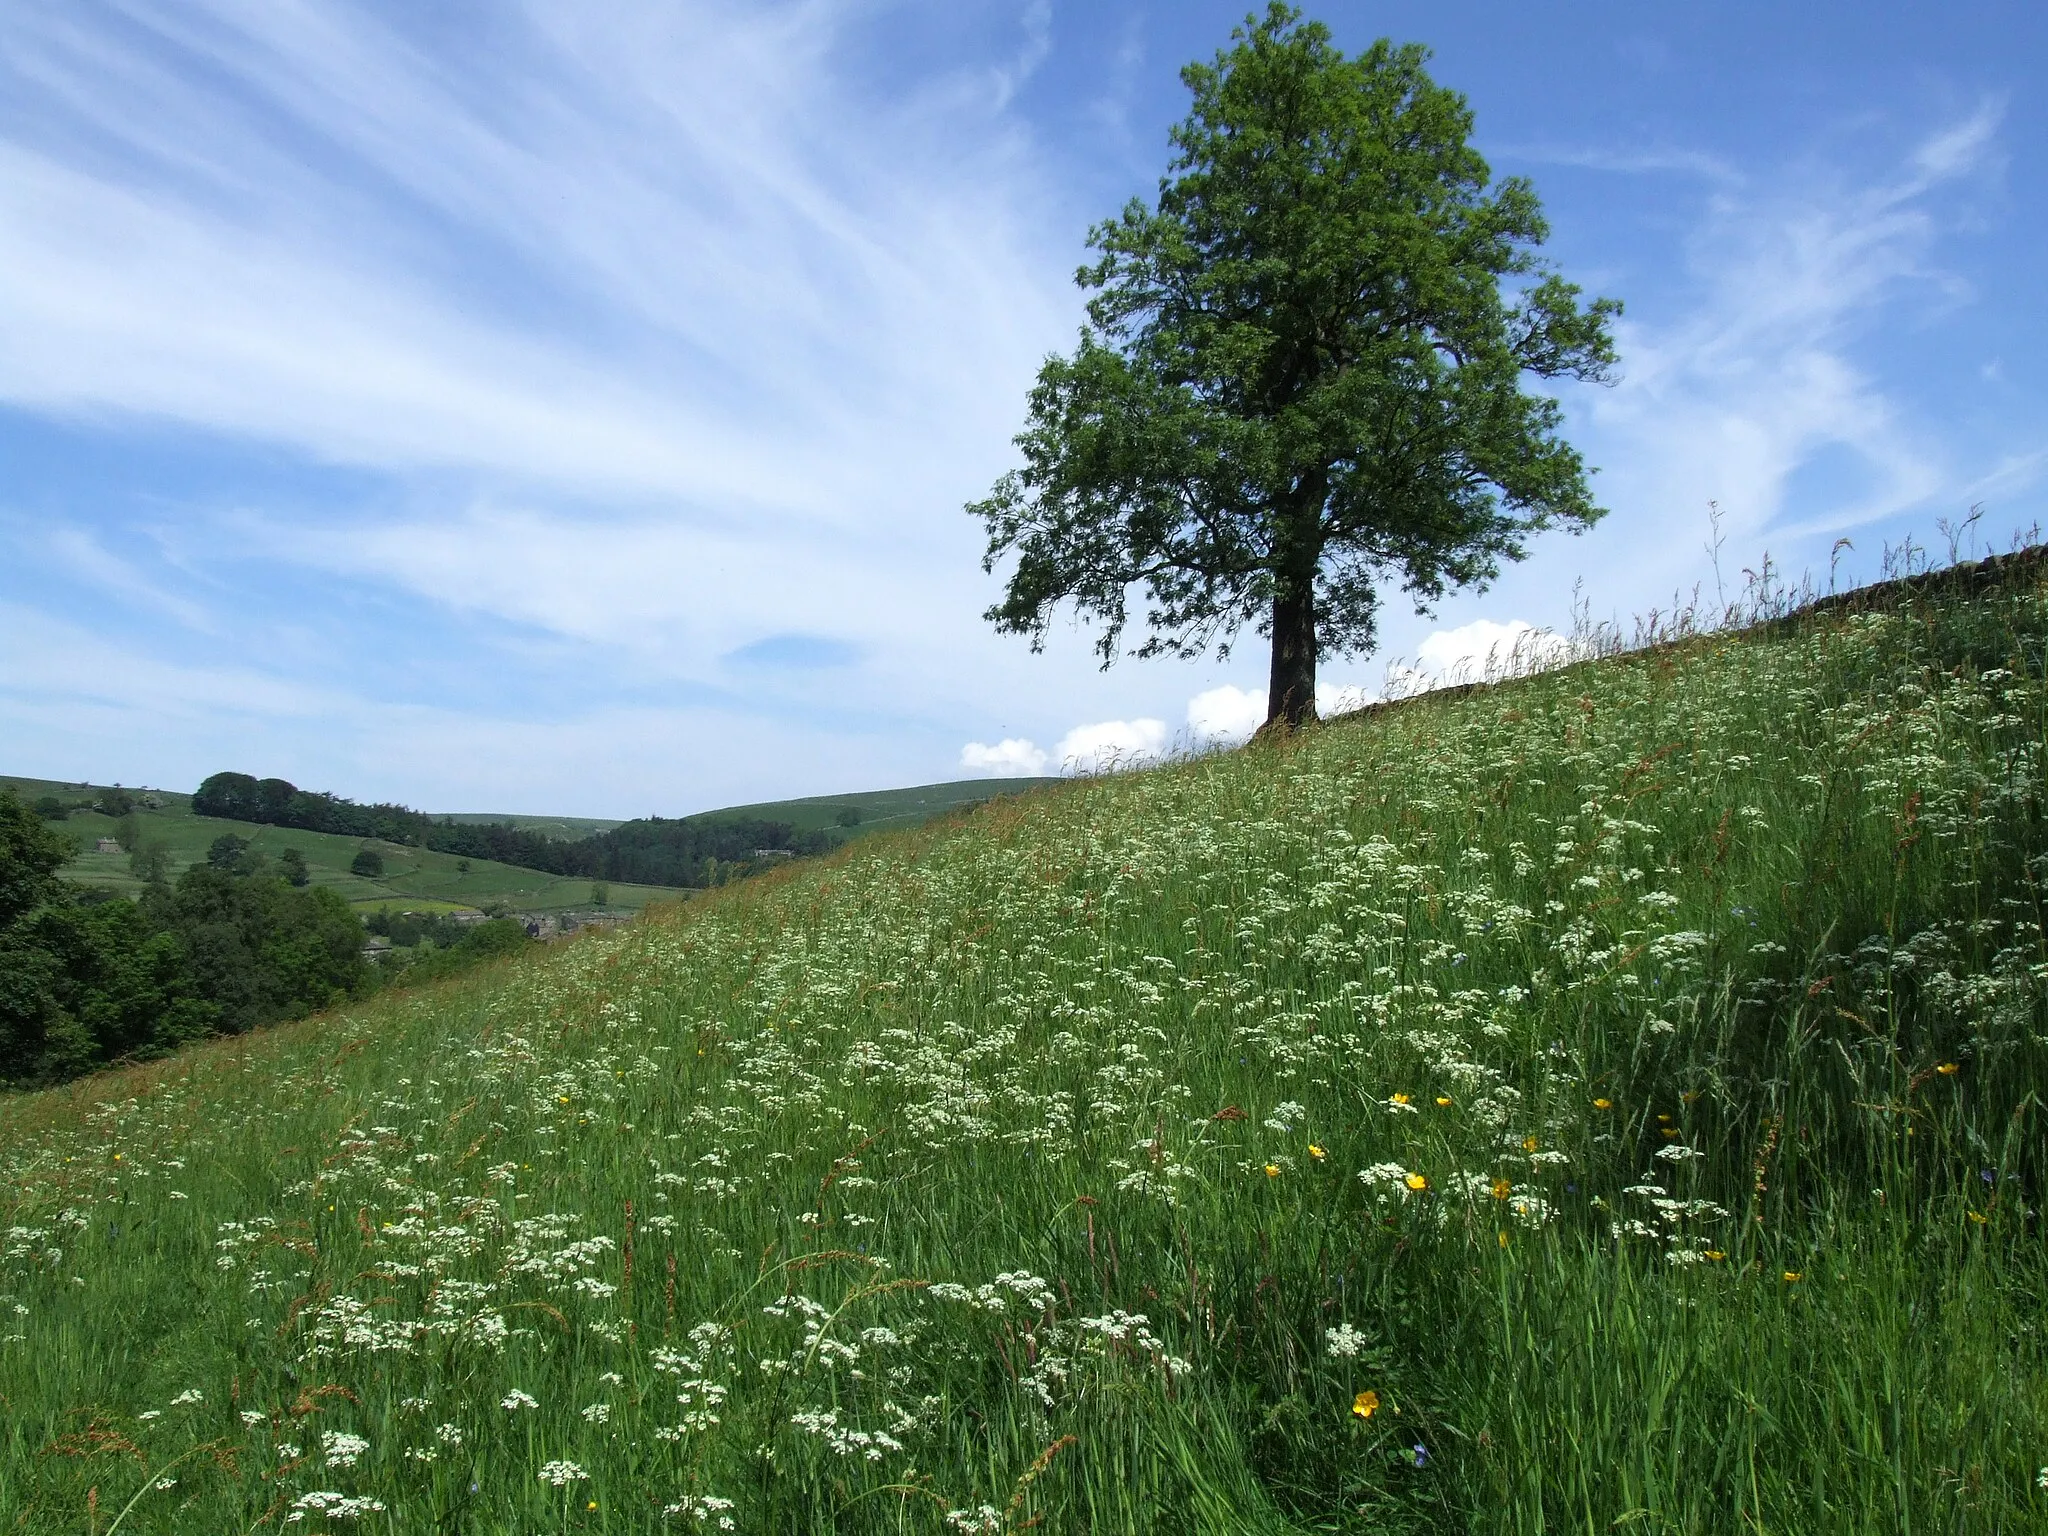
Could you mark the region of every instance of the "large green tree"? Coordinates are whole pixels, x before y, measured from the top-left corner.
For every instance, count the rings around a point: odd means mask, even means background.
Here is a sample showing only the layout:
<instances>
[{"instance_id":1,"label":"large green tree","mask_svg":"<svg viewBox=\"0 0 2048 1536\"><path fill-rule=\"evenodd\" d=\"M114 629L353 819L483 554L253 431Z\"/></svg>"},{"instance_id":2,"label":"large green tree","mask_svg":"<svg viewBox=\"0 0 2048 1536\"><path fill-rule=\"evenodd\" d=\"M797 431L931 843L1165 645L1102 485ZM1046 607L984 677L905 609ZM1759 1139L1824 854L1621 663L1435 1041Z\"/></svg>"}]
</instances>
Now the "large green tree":
<instances>
[{"instance_id":1,"label":"large green tree","mask_svg":"<svg viewBox=\"0 0 2048 1536\"><path fill-rule=\"evenodd\" d=\"M1030 396L1022 465L970 508L988 527L987 570L1016 555L1005 595L987 617L1038 644L1063 602L1098 624L1104 666L1116 658L1133 589L1143 590L1147 636L1134 655L1224 653L1245 623L1271 638L1269 721L1312 718L1318 655L1371 649L1382 582L1395 577L1422 608L1454 587L1485 583L1542 528L1583 528L1599 517L1581 456L1560 436L1561 406L1527 380L1604 380L1614 361L1611 299L1589 302L1536 256L1548 229L1526 180L1498 181L1468 142L1473 120L1464 98L1429 79L1425 49L1382 41L1347 59L1324 28L1275 0L1262 20L1250 17L1215 61L1182 71L1194 101L1154 208L1136 200L1089 235L1099 258L1076 277L1093 294L1076 353L1048 359Z\"/></svg>"}]
</instances>

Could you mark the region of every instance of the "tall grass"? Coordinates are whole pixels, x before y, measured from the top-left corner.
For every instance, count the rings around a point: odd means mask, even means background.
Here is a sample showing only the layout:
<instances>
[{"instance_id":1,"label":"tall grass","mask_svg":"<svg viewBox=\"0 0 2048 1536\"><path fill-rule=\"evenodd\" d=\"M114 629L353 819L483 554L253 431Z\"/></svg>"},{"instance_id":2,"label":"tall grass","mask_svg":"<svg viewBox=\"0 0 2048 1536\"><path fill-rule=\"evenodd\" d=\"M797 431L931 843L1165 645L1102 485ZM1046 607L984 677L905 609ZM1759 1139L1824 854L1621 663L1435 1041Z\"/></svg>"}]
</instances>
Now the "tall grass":
<instances>
[{"instance_id":1,"label":"tall grass","mask_svg":"<svg viewBox=\"0 0 2048 1536\"><path fill-rule=\"evenodd\" d=\"M2016 1531L2048 1528L2048 1374L2040 1200L2048 1031L2042 766L2048 597L2025 564L2000 579L1677 642L1353 720L1247 750L1004 801L955 826L874 841L528 962L0 1108L0 1530L83 1531L588 1531Z\"/></svg>"}]
</instances>

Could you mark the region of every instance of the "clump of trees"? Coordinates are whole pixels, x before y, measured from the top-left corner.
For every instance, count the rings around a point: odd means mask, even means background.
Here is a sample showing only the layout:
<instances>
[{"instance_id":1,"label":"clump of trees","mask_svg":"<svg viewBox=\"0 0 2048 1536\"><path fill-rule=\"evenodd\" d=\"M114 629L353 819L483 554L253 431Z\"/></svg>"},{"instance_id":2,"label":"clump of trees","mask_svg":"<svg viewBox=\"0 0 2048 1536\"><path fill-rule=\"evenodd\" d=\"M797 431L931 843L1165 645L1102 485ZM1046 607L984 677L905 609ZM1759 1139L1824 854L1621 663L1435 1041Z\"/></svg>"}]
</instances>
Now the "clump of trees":
<instances>
[{"instance_id":1,"label":"clump of trees","mask_svg":"<svg viewBox=\"0 0 2048 1536\"><path fill-rule=\"evenodd\" d=\"M481 922L460 922L448 914L398 912L382 907L362 919L367 932L390 939L394 948L378 961L376 967L385 985L407 986L453 974L483 961L520 950L530 942L525 926L513 918L497 917Z\"/></svg>"},{"instance_id":2,"label":"clump of trees","mask_svg":"<svg viewBox=\"0 0 2048 1536\"><path fill-rule=\"evenodd\" d=\"M0 1085L33 1086L60 1081L114 1061L148 1058L210 1034L237 1033L325 1007L368 991L375 979L362 955L362 926L346 902L330 890L301 890L248 864L245 848L216 847L208 862L186 870L174 884L155 879L139 901L69 884L55 874L75 850L9 791L0 795Z\"/></svg>"}]
</instances>

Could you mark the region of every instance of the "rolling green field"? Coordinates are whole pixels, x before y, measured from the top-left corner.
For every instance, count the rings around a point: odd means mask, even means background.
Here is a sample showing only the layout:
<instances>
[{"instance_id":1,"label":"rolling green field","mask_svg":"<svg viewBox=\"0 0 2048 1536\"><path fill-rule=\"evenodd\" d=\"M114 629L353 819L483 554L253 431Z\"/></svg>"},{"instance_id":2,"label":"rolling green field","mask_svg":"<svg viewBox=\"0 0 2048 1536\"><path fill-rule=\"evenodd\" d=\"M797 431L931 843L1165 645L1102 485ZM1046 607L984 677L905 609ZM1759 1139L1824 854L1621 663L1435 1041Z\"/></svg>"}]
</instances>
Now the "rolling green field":
<instances>
[{"instance_id":1,"label":"rolling green field","mask_svg":"<svg viewBox=\"0 0 2048 1536\"><path fill-rule=\"evenodd\" d=\"M1959 583L1389 709L1162 769L1064 785L797 865L483 972L0 1106L0 1506L9 1532L957 1532L2012 1533L2048 1530L2048 1257L2039 1208L2048 1167L2048 945L2044 945L2048 604L2037 561L1966 597Z\"/></svg>"},{"instance_id":2,"label":"rolling green field","mask_svg":"<svg viewBox=\"0 0 2048 1536\"><path fill-rule=\"evenodd\" d=\"M470 860L466 873L458 856L382 842L368 842L384 856L384 875L376 880L350 874L350 863L366 842L362 839L193 815L189 795L157 792L164 803L159 810L137 809L136 820L142 840L164 843L170 851L172 876L190 864L204 862L210 844L225 832L240 836L273 859L286 848L298 848L307 860L313 884L334 888L361 911L383 906L424 912L476 909L492 902L529 913L594 910L591 880L561 877L485 860ZM95 811L76 811L56 826L83 850L61 872L65 878L135 894L144 883L130 871L128 854L92 852L99 838L115 836L116 821ZM636 913L651 902L684 899L688 891L611 882L606 889L610 910ZM29 803L46 794L80 800L91 791L76 786L14 777L0 779Z\"/></svg>"}]
</instances>

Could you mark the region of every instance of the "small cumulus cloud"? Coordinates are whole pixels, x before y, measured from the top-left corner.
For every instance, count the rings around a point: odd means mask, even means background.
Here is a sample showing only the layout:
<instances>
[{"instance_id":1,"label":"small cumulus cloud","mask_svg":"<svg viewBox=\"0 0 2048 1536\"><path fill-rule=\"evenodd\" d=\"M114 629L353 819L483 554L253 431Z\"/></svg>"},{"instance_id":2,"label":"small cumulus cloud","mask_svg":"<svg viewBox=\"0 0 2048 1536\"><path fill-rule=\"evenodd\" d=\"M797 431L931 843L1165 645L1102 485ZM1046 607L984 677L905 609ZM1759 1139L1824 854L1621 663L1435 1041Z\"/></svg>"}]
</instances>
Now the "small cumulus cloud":
<instances>
[{"instance_id":1,"label":"small cumulus cloud","mask_svg":"<svg viewBox=\"0 0 2048 1536\"><path fill-rule=\"evenodd\" d=\"M1127 721L1114 720L1076 726L1065 734L1053 752L1063 771L1082 774L1109 772L1157 761L1168 749L1169 731L1165 721L1147 717Z\"/></svg>"},{"instance_id":2,"label":"small cumulus cloud","mask_svg":"<svg viewBox=\"0 0 2048 1536\"><path fill-rule=\"evenodd\" d=\"M1315 693L1318 716L1328 717L1358 710L1378 701L1381 696L1376 691L1363 686L1318 682Z\"/></svg>"},{"instance_id":3,"label":"small cumulus cloud","mask_svg":"<svg viewBox=\"0 0 2048 1536\"><path fill-rule=\"evenodd\" d=\"M1564 637L1516 618L1505 623L1481 619L1456 628L1433 632L1418 646L1417 665L1410 672L1431 679L1427 686L1439 686L1521 675L1551 666L1568 656L1570 644Z\"/></svg>"},{"instance_id":4,"label":"small cumulus cloud","mask_svg":"<svg viewBox=\"0 0 2048 1536\"><path fill-rule=\"evenodd\" d=\"M969 742L961 749L960 766L971 774L990 777L1030 777L1044 774L1048 761L1048 754L1027 738L1007 738L991 746L980 742Z\"/></svg>"},{"instance_id":5,"label":"small cumulus cloud","mask_svg":"<svg viewBox=\"0 0 2048 1536\"><path fill-rule=\"evenodd\" d=\"M1267 700L1264 694L1226 684L1197 694L1188 702L1186 719L1190 734L1198 744L1232 744L1249 739L1266 719Z\"/></svg>"}]
</instances>

